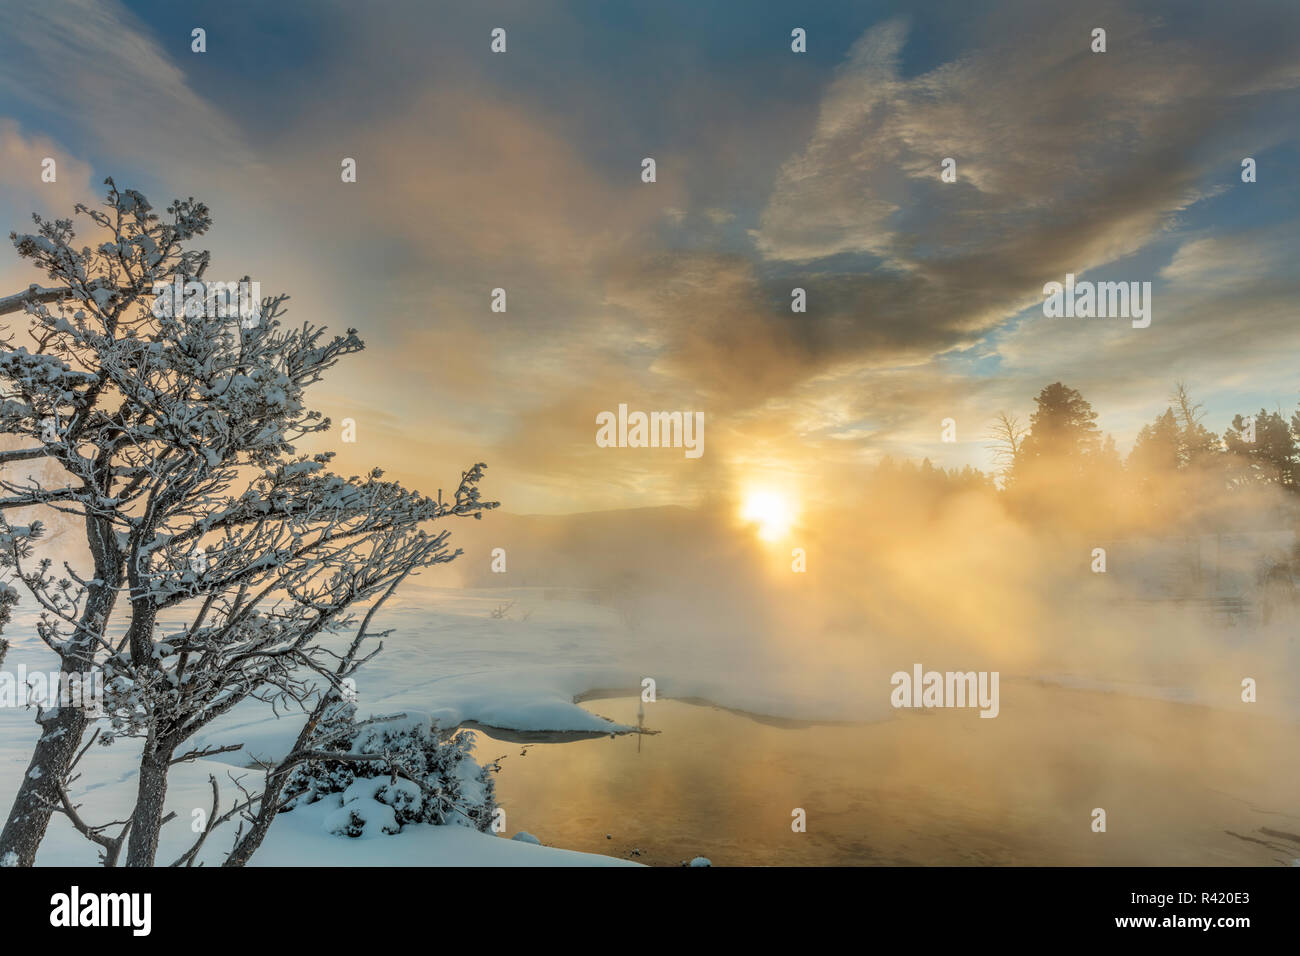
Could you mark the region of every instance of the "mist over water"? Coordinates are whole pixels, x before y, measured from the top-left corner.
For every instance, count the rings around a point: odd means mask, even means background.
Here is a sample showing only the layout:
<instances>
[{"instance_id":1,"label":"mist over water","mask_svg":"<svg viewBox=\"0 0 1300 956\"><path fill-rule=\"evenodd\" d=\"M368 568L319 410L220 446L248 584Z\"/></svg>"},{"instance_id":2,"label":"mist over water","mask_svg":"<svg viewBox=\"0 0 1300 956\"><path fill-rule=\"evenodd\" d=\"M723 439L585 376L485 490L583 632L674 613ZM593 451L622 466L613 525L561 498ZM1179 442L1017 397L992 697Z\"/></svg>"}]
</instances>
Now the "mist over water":
<instances>
[{"instance_id":1,"label":"mist over water","mask_svg":"<svg viewBox=\"0 0 1300 956\"><path fill-rule=\"evenodd\" d=\"M711 852L733 863L1267 864L1300 858L1300 797L1300 773L1294 759L1300 704L1296 606L1290 595L1267 591L1266 571L1294 557L1293 505L1272 491L1202 496L1199 515L1169 514L1130 499L1126 488L1101 486L1032 514L992 487L927 489L874 478L854 506L804 512L782 541L764 541L735 515L740 503L707 511L663 509L557 518L487 520L469 541L464 569L487 568L477 535L525 558L509 578L587 588L626 616L626 643L648 662L646 674L693 674L686 693L747 712L845 723L794 728L673 701L682 682L659 681L660 702L642 704L654 737L539 746L502 764L501 788L522 814L519 825L555 843L599 852L610 820L627 821L616 837L660 864ZM919 664L927 671L998 672L1001 678L998 716L981 720L977 708L891 708L891 675ZM635 701L594 700L585 707L621 723L636 723ZM790 832L790 812L799 806L816 822L806 835ZM1090 829L1095 807L1107 811L1107 834ZM471 574L463 584L499 585L501 575ZM791 570L795 547L806 553L806 572ZM1256 700L1242 700L1247 678L1256 685Z\"/></svg>"},{"instance_id":2,"label":"mist over water","mask_svg":"<svg viewBox=\"0 0 1300 956\"><path fill-rule=\"evenodd\" d=\"M551 602L590 604L604 615L609 663L657 682L657 701L599 698L583 705L594 714L658 733L528 746L481 740L480 757L505 755L498 780L512 824L552 844L670 866L702 854L721 864L1275 864L1300 859L1300 774L1294 758L1300 708L1300 650L1294 592L1269 589L1269 570L1295 561L1295 505L1288 496L1271 488L1216 491L1184 482L1144 501L1127 482L1072 487L1070 475L1037 476L1037 488L1009 494L984 481L934 480L864 468L859 485L830 488L846 505L800 504L789 527L773 538L749 519L741 497L717 498L704 508L655 508L561 516L490 514L480 522L451 522L452 544L465 554L404 587L396 626L407 631L429 617L426 587L504 595L523 645ZM922 671L1000 674L996 718L981 719L978 707L893 707L891 675ZM56 524L42 556L81 561L77 527ZM437 711L443 689L438 675L411 698ZM489 658L508 684L513 651ZM1194 511L1161 506L1178 493L1197 503ZM796 807L808 814L807 833L790 830ZM491 570L498 547L508 555L508 572ZM1106 812L1106 833L1091 829L1097 808ZM558 671L575 666L562 653L547 664ZM1242 699L1246 680L1254 681L1256 700ZM575 694L607 688L572 684ZM635 693L636 680L611 688Z\"/></svg>"},{"instance_id":3,"label":"mist over water","mask_svg":"<svg viewBox=\"0 0 1300 956\"><path fill-rule=\"evenodd\" d=\"M1168 695L1239 707L1242 678L1269 675L1269 688L1252 708L1292 714L1299 699L1293 682L1278 678L1294 672L1296 605L1282 600L1268 623L1263 622L1261 568L1289 560L1295 537L1273 498L1240 496L1254 510L1221 529L1140 521L1087 528L1060 519L1035 522L1008 509L1003 496L993 490L932 492L893 486L881 495L869 487L856 505L805 513L781 542L766 542L733 517L738 505L709 510L659 509L557 517L492 516L455 534L467 555L431 581L478 587L577 587L624 615L629 646L677 648L681 653L715 651L741 670L775 668L785 689L811 702L888 703L888 675L917 663L939 670L995 670L1007 675L1055 675L1165 689ZM1103 487L1076 508L1108 518L1115 513ZM490 548L501 547L511 556L508 575L489 572ZM803 549L806 571L792 571L793 549ZM1105 571L1095 571L1095 549L1104 549Z\"/></svg>"}]
</instances>

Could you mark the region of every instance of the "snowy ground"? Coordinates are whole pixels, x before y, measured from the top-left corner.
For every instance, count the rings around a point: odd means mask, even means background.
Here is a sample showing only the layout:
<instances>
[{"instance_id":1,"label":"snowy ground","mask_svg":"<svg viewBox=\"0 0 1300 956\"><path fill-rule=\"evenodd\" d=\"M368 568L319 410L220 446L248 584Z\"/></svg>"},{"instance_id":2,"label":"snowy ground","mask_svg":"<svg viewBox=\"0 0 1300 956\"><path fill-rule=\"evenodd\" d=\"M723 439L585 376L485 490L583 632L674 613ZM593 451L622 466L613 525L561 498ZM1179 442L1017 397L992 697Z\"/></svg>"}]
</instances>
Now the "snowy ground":
<instances>
[{"instance_id":1,"label":"snowy ground","mask_svg":"<svg viewBox=\"0 0 1300 956\"><path fill-rule=\"evenodd\" d=\"M641 691L643 677L654 677L661 695L712 698L735 708L787 716L832 716L822 704L801 700L784 688L782 669L763 664L758 650L702 641L673 629L632 633L614 610L573 600L544 600L541 590L464 591L421 587L414 581L376 624L394 629L381 654L358 674L358 707L362 714L427 714L445 728L468 722L509 730L533 732L616 732L630 730L577 706L574 698L594 690ZM557 865L625 862L477 834L459 827L411 827L397 837L351 840L326 834L312 807L281 816L255 860L263 865L328 861L341 864L456 864ZM227 775L244 773L251 758L281 755L300 728L297 720L274 720L265 706L251 701L215 723L192 743L196 747L242 742L245 750L174 769L167 806L188 822L194 809L210 806L208 775L214 772L232 794ZM135 747L93 748L83 761L76 794L102 819L119 819L130 803L135 763ZM28 711L0 707L0 804L8 807L37 731ZM90 864L96 852L57 815L39 856L40 864ZM56 668L55 659L38 643L21 613L6 632L12 644L5 669ZM179 820L165 828L159 861L178 855L193 838ZM858 704L849 710L857 719L887 715L878 701L869 708ZM493 757L502 745L480 737L480 756ZM205 857L216 862L226 846L216 835ZM493 610L514 601L506 616L493 617ZM844 715L842 701L832 705L833 716Z\"/></svg>"},{"instance_id":2,"label":"snowy ground","mask_svg":"<svg viewBox=\"0 0 1300 956\"><path fill-rule=\"evenodd\" d=\"M427 713L444 728L466 722L519 731L581 732L625 730L574 703L575 697L599 690L640 691L643 679L652 676L662 697L704 698L729 708L778 717L867 721L893 718L885 693L864 693L863 672L800 652L798 641L777 649L769 643L737 644L734 639L703 640L691 630L652 620L632 632L612 609L575 600L548 600L541 590L465 591L425 587L414 581L378 624L395 629L380 655L357 676L360 713ZM565 865L620 864L626 861L538 846L455 827L413 827L396 836L353 840L327 834L319 818L329 808L309 807L281 816L254 862L261 865L315 864L348 865ZM272 718L263 705L251 703L234 711L193 743L203 746L243 742L245 752L176 768L167 801L180 818L165 828L159 861L171 862L191 841L188 823L195 808L210 806L208 774L216 773L228 801L233 794L226 774L247 773L247 757L279 755L298 730L297 720ZM1051 682L1231 707L1234 695L1203 681L1198 670L1179 672L1177 647L1147 647L1149 666L1136 681L1129 661L1120 670L1099 661L1040 667L1032 675ZM1288 691L1260 701L1262 708L1296 719L1297 644L1267 630L1224 627L1223 660L1240 660L1239 672L1264 674ZM76 792L95 819L119 819L129 804L134 774L135 748L116 745L89 753ZM0 708L0 806L8 806L36 734L30 714L22 709ZM57 815L38 858L41 864L93 864L96 852ZM54 666L20 614L5 635L14 642L5 669ZM229 834L213 836L204 858L215 864L229 844ZM480 739L480 756L494 757L503 744ZM502 616L492 614L513 600ZM1290 648L1278 659L1277 646Z\"/></svg>"}]
</instances>

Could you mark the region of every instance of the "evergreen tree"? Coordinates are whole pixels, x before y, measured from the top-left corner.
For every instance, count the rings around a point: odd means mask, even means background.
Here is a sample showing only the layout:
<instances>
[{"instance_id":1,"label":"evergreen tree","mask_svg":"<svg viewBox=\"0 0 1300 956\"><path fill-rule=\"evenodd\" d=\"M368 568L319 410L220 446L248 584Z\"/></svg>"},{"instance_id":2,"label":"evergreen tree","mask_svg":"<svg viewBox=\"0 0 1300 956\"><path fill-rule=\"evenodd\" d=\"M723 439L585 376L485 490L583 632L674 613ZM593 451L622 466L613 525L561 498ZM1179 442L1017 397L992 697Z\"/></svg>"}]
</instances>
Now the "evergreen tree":
<instances>
[{"instance_id":1,"label":"evergreen tree","mask_svg":"<svg viewBox=\"0 0 1300 956\"><path fill-rule=\"evenodd\" d=\"M1229 457L1229 481L1238 485L1257 483L1276 484L1288 489L1294 489L1297 483L1298 451L1295 438L1287 421L1277 412L1266 412L1262 407L1251 423L1241 415L1234 416L1231 427L1224 434L1224 441Z\"/></svg>"},{"instance_id":2,"label":"evergreen tree","mask_svg":"<svg viewBox=\"0 0 1300 956\"><path fill-rule=\"evenodd\" d=\"M1183 463L1182 446L1182 433L1173 408L1167 410L1152 423L1141 428L1127 463L1129 468L1143 477L1151 477L1178 470Z\"/></svg>"},{"instance_id":3,"label":"evergreen tree","mask_svg":"<svg viewBox=\"0 0 1300 956\"><path fill-rule=\"evenodd\" d=\"M1096 423L1097 414L1078 391L1057 382L1044 388L1035 399L1036 407L1030 418L1030 428L1021 445L1013 471L1017 477L1042 465L1066 468L1066 473L1081 477L1089 466L1096 463L1102 448L1102 439Z\"/></svg>"}]
</instances>

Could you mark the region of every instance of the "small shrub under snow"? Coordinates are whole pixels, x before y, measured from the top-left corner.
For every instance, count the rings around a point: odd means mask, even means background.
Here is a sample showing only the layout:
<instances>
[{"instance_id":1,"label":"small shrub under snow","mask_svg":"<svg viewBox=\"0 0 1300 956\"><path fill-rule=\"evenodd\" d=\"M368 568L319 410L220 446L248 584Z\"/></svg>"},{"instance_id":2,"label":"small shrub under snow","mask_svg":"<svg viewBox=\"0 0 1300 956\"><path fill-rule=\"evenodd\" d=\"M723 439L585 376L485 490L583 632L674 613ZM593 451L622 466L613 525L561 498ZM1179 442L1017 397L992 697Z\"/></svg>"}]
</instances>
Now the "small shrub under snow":
<instances>
[{"instance_id":1,"label":"small shrub under snow","mask_svg":"<svg viewBox=\"0 0 1300 956\"><path fill-rule=\"evenodd\" d=\"M337 801L338 809L326 816L325 827L329 832L355 838L399 833L409 823L460 824L485 832L490 828L496 807L493 774L496 764L481 765L473 758L474 734L467 732L442 733L426 719L420 718L365 726L348 738L335 736L329 750L359 754L382 754L384 759L370 761L322 760L299 765L285 790L291 799L287 809L328 799ZM321 728L321 735L331 735L355 721L355 708L348 704Z\"/></svg>"}]
</instances>

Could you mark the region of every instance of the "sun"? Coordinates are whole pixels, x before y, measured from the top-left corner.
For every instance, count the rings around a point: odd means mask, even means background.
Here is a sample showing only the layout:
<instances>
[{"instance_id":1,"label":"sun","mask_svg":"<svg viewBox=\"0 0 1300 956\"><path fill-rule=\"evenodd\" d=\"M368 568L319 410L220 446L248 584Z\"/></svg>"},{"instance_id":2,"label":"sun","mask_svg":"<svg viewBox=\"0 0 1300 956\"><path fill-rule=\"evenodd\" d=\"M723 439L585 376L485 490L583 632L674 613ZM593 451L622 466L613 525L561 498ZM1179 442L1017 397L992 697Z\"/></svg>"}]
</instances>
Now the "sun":
<instances>
[{"instance_id":1,"label":"sun","mask_svg":"<svg viewBox=\"0 0 1300 956\"><path fill-rule=\"evenodd\" d=\"M779 540L789 532L794 519L794 510L788 498L780 493L766 489L757 489L750 492L745 496L740 516L743 521L757 524L759 537L767 541Z\"/></svg>"}]
</instances>

